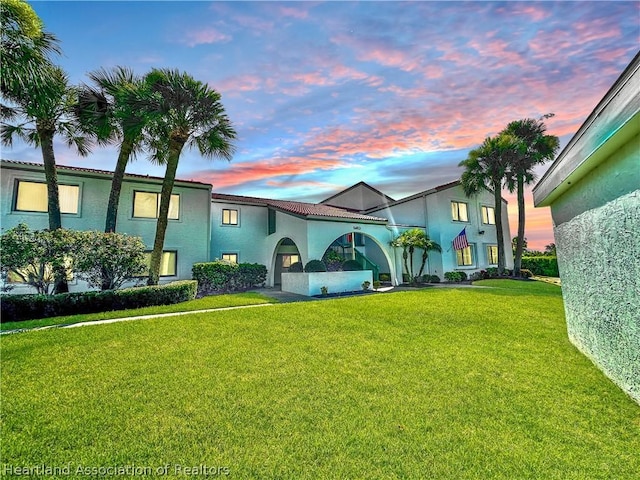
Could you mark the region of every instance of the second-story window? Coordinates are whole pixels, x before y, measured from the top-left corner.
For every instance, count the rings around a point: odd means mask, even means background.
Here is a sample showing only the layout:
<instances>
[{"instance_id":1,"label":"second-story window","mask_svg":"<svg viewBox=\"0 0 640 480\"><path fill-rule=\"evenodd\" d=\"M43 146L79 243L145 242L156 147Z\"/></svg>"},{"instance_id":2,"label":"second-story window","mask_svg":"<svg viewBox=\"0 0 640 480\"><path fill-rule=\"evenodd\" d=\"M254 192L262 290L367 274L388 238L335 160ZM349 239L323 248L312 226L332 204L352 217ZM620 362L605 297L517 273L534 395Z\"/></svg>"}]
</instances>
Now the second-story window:
<instances>
[{"instance_id":1,"label":"second-story window","mask_svg":"<svg viewBox=\"0 0 640 480\"><path fill-rule=\"evenodd\" d=\"M222 225L238 225L239 213L237 209L222 209Z\"/></svg>"},{"instance_id":2,"label":"second-story window","mask_svg":"<svg viewBox=\"0 0 640 480\"><path fill-rule=\"evenodd\" d=\"M464 222L468 222L468 212L467 203L461 202L453 201L451 202L452 216L452 220L457 221Z\"/></svg>"},{"instance_id":3,"label":"second-story window","mask_svg":"<svg viewBox=\"0 0 640 480\"><path fill-rule=\"evenodd\" d=\"M161 194L152 192L134 191L133 218L158 218L160 209L160 202ZM177 220L179 217L180 196L172 193L169 206L168 219Z\"/></svg>"},{"instance_id":4,"label":"second-story window","mask_svg":"<svg viewBox=\"0 0 640 480\"><path fill-rule=\"evenodd\" d=\"M483 206L481 208L482 220L483 225L484 224L488 224L493 225L495 224L495 212L493 207Z\"/></svg>"},{"instance_id":5,"label":"second-story window","mask_svg":"<svg viewBox=\"0 0 640 480\"><path fill-rule=\"evenodd\" d=\"M48 212L48 195L46 183L18 180L16 190L15 207L15 211L34 212ZM79 211L79 185L68 185L58 184L60 210L62 214L77 214Z\"/></svg>"}]
</instances>

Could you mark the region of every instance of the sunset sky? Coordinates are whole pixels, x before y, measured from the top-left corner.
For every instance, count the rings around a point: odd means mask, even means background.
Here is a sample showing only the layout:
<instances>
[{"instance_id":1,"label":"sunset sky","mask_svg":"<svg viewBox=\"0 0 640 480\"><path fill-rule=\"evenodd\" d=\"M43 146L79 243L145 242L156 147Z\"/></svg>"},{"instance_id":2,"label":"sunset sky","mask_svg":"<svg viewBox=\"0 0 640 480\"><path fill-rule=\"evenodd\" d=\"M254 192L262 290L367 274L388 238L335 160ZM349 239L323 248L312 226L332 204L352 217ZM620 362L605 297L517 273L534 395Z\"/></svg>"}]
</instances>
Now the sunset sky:
<instances>
[{"instance_id":1,"label":"sunset sky","mask_svg":"<svg viewBox=\"0 0 640 480\"><path fill-rule=\"evenodd\" d=\"M186 2L70 2L48 1L31 3L48 30L59 37L64 54L58 62L68 73L72 83L87 82L86 73L102 67L127 66L142 75L153 67L182 69L220 92L228 114L238 132L237 151L230 163L205 159L193 151L183 153L177 177L209 182L216 192L316 202L362 180L397 199L459 178L461 171L457 164L487 136L497 134L510 120L556 113L547 123L549 133L559 136L563 147L638 51L640 43L640 2ZM541 249L553 240L549 209L534 209L529 191L526 232L530 248ZM58 141L55 152L58 164L114 169L116 148L96 148L91 156L83 160ZM3 149L2 158L41 162L40 152L18 143L11 149ZM162 176L165 171L140 157L129 167L130 172ZM509 204L511 234L515 237L517 226L515 197L504 191ZM540 176L550 164L538 169Z\"/></svg>"}]
</instances>

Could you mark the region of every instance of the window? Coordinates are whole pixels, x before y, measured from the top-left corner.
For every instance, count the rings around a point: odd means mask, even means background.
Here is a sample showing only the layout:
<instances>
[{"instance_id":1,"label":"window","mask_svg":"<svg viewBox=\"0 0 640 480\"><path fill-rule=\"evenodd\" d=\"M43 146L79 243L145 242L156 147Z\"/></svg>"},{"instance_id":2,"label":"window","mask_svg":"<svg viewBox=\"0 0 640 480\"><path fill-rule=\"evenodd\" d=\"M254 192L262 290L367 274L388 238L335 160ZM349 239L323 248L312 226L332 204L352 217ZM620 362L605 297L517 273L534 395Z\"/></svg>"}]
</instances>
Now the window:
<instances>
[{"instance_id":1,"label":"window","mask_svg":"<svg viewBox=\"0 0 640 480\"><path fill-rule=\"evenodd\" d=\"M473 249L471 245L465 248L460 250L456 250L457 264L459 266L471 266L474 264L473 253Z\"/></svg>"},{"instance_id":2,"label":"window","mask_svg":"<svg viewBox=\"0 0 640 480\"><path fill-rule=\"evenodd\" d=\"M270 235L276 232L276 211L272 209L268 209L268 235Z\"/></svg>"},{"instance_id":3,"label":"window","mask_svg":"<svg viewBox=\"0 0 640 480\"><path fill-rule=\"evenodd\" d=\"M47 184L45 183L18 180L17 187L15 209L16 211L39 212L48 212L48 201ZM74 214L78 214L79 196L79 185L59 185L58 188L61 213Z\"/></svg>"},{"instance_id":4,"label":"window","mask_svg":"<svg viewBox=\"0 0 640 480\"><path fill-rule=\"evenodd\" d=\"M482 223L485 224L489 224L494 225L495 223L495 215L494 208L492 207L483 206L481 207L482 219Z\"/></svg>"},{"instance_id":5,"label":"window","mask_svg":"<svg viewBox=\"0 0 640 480\"><path fill-rule=\"evenodd\" d=\"M138 218L159 218L160 204L161 193L134 191L134 196L133 217ZM169 206L168 219L176 220L179 219L180 196L177 194L172 194L170 200Z\"/></svg>"},{"instance_id":6,"label":"window","mask_svg":"<svg viewBox=\"0 0 640 480\"><path fill-rule=\"evenodd\" d=\"M55 282L54 277L54 271L50 263L44 264L40 263L36 258L29 265L23 268L15 270L8 270L5 282L13 284L27 284L30 277L36 279L40 278L45 280L45 282L53 284ZM66 257L64 263L66 270L66 280L69 282L74 281L73 262L71 258Z\"/></svg>"},{"instance_id":7,"label":"window","mask_svg":"<svg viewBox=\"0 0 640 480\"><path fill-rule=\"evenodd\" d=\"M468 222L467 203L451 201L452 213L452 219L455 221Z\"/></svg>"},{"instance_id":8,"label":"window","mask_svg":"<svg viewBox=\"0 0 640 480\"><path fill-rule=\"evenodd\" d=\"M177 276L177 251L163 251L161 260L160 265L160 276ZM143 275L148 275L148 268L150 267L151 257L152 251L144 252L145 260L147 267L147 272Z\"/></svg>"},{"instance_id":9,"label":"window","mask_svg":"<svg viewBox=\"0 0 640 480\"><path fill-rule=\"evenodd\" d=\"M222 212L222 224L225 225L238 225L238 220L239 216L238 214L238 210L234 209L223 209Z\"/></svg>"},{"instance_id":10,"label":"window","mask_svg":"<svg viewBox=\"0 0 640 480\"><path fill-rule=\"evenodd\" d=\"M299 255L291 254L283 254L282 257L282 267L284 268L288 268L294 263L296 263L300 261L300 259Z\"/></svg>"},{"instance_id":11,"label":"window","mask_svg":"<svg viewBox=\"0 0 640 480\"><path fill-rule=\"evenodd\" d=\"M233 263L238 263L238 254L236 253L223 253L222 256L222 260L227 261Z\"/></svg>"},{"instance_id":12,"label":"window","mask_svg":"<svg viewBox=\"0 0 640 480\"><path fill-rule=\"evenodd\" d=\"M487 255L488 263L492 265L497 265L498 263L498 249L497 245L490 245L488 246L487 247Z\"/></svg>"}]
</instances>

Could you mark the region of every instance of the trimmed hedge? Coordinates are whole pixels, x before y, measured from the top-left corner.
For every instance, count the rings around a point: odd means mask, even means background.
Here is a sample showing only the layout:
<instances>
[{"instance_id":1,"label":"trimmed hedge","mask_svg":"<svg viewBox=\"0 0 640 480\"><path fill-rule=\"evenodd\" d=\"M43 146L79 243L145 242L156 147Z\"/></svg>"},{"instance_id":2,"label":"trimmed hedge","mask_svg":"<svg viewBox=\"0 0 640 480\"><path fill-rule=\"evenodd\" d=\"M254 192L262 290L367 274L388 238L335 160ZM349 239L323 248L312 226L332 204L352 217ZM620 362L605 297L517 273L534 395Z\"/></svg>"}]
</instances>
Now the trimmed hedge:
<instances>
[{"instance_id":1,"label":"trimmed hedge","mask_svg":"<svg viewBox=\"0 0 640 480\"><path fill-rule=\"evenodd\" d=\"M192 268L192 278L198 282L198 294L202 295L210 293L241 291L247 290L256 286L261 286L266 282L267 270L266 266L259 264L244 263L238 264L218 260L213 262L199 263L194 264Z\"/></svg>"},{"instance_id":2,"label":"trimmed hedge","mask_svg":"<svg viewBox=\"0 0 640 480\"><path fill-rule=\"evenodd\" d=\"M139 308L150 306L173 304L195 299L197 288L197 282L192 280L185 280L157 286L136 287L118 290L96 291L66 293L54 295L29 294L19 295L2 295L0 304L1 310L1 322L19 321L69 315Z\"/></svg>"},{"instance_id":3,"label":"trimmed hedge","mask_svg":"<svg viewBox=\"0 0 640 480\"><path fill-rule=\"evenodd\" d=\"M529 270L533 275L537 275L555 277L559 277L559 270L556 256L545 255L545 256L522 257L521 269Z\"/></svg>"},{"instance_id":4,"label":"trimmed hedge","mask_svg":"<svg viewBox=\"0 0 640 480\"><path fill-rule=\"evenodd\" d=\"M307 272L326 272L327 270L326 266L323 261L319 260L310 260L305 266L304 271Z\"/></svg>"},{"instance_id":5,"label":"trimmed hedge","mask_svg":"<svg viewBox=\"0 0 640 480\"><path fill-rule=\"evenodd\" d=\"M303 262L295 262L290 265L290 266L288 270L289 273L301 273L304 271L304 267L302 263Z\"/></svg>"}]
</instances>

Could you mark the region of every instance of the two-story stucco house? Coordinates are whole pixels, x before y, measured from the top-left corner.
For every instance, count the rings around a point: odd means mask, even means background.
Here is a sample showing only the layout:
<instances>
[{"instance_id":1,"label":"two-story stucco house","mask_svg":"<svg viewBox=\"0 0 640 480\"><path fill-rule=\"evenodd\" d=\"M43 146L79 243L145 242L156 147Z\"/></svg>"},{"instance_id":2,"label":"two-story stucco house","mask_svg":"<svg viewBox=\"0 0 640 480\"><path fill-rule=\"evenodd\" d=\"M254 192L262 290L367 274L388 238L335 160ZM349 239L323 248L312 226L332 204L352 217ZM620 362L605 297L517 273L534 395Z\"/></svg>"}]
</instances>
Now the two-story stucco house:
<instances>
[{"instance_id":1,"label":"two-story stucco house","mask_svg":"<svg viewBox=\"0 0 640 480\"><path fill-rule=\"evenodd\" d=\"M161 269L161 282L190 278L193 263L209 259L210 233L210 199L211 185L197 182L176 180L173 192ZM2 160L0 164L1 207L1 227L4 231L24 222L33 230L48 229L47 196L44 170L41 164ZM63 228L103 231L113 172L75 167L57 166ZM124 178L121 192L117 222L117 231L141 237L150 252L153 248L162 178L128 174ZM85 290L87 286L81 281L74 281L69 286L71 291ZM31 291L27 285L17 285L12 293L23 293Z\"/></svg>"},{"instance_id":2,"label":"two-story stucco house","mask_svg":"<svg viewBox=\"0 0 640 480\"><path fill-rule=\"evenodd\" d=\"M490 192L484 192L471 198L467 198L458 182L437 187L396 201L368 184L360 182L317 204L220 194L212 194L212 219L211 252L214 257L234 261L263 263L269 268L268 285L280 284L280 275L294 262L323 258L330 249L345 257L357 259L367 269L373 270L375 280L382 274L388 274L393 284L402 283L403 264L401 252L390 246L391 241L402 231L412 228L423 228L431 238L443 247L442 253L430 252L425 274L442 276L445 272L459 270L470 273L497 265L497 247L493 197ZM465 227L469 246L461 250L452 249L452 241ZM510 245L510 234L505 204L503 215L505 245ZM510 249L506 252L508 269L513 267L513 258ZM414 260L417 267L420 260L418 254Z\"/></svg>"},{"instance_id":3,"label":"two-story stucco house","mask_svg":"<svg viewBox=\"0 0 640 480\"><path fill-rule=\"evenodd\" d=\"M444 249L441 253L431 252L425 273L443 278L445 272L459 270L469 273L497 265L497 247L492 195L487 191L468 199L456 181L396 201L362 181L317 204L215 193L211 194L211 186L203 183L177 180L174 189L161 276L162 281L191 278L192 263L221 259L237 262L260 263L268 268L267 286L277 286L292 263L322 259L331 249L345 258L355 259L367 270L372 270L374 281L385 273L394 285L402 283L403 264L402 253L389 244L402 231L412 228L421 228ZM63 211L63 227L81 230L102 230L111 181L111 172L73 167L58 166L58 173ZM47 228L46 188L42 165L12 161L2 161L2 229L8 229L23 221L33 229ZM141 236L150 251L153 243L162 178L127 174L123 185L118 216L118 232ZM465 227L469 246L462 250L452 249L452 241ZM510 245L508 219L504 208L505 244ZM507 251L507 265L510 269L513 263L511 252ZM84 284L70 286L76 290L84 289Z\"/></svg>"}]
</instances>

